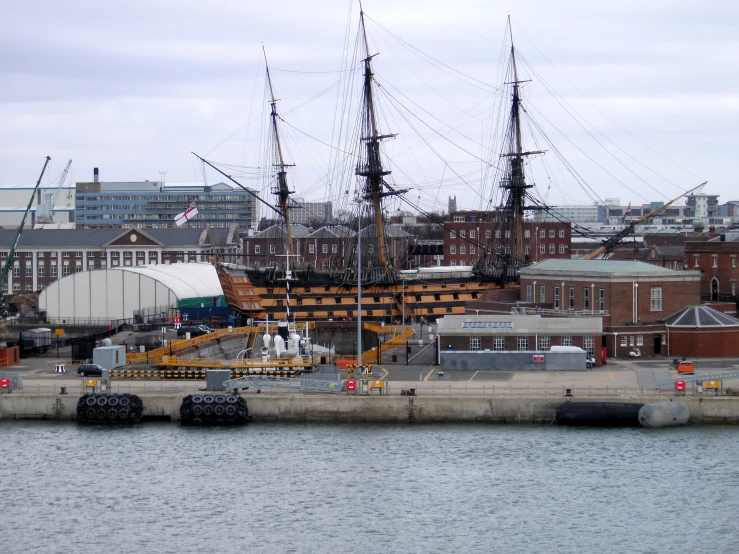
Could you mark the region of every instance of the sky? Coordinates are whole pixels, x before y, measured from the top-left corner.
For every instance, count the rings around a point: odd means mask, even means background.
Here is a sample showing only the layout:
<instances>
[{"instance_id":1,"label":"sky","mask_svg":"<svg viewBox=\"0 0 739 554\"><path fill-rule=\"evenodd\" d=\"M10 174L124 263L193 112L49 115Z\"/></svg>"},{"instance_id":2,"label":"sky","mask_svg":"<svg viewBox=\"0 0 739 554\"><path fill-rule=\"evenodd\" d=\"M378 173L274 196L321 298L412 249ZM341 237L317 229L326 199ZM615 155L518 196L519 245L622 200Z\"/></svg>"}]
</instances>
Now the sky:
<instances>
[{"instance_id":1,"label":"sky","mask_svg":"<svg viewBox=\"0 0 739 554\"><path fill-rule=\"evenodd\" d=\"M595 202L617 197L623 204L667 200L707 180L703 193L718 194L721 201L735 200L739 134L739 4L728 1L651 0L610 2L519 0L365 0L366 27L377 80L382 130L399 135L384 146L394 185L408 189L409 204L398 202L394 209L445 209L448 195L456 195L459 207L477 209L494 200L499 160L494 128L506 111L501 72L507 17L511 17L521 79L532 80L523 86L527 149L546 151L532 158L528 168L535 195L551 205ZM0 185L34 184L46 155L53 157L45 182L57 176L72 158L72 181L89 181L96 166L105 181L165 180L169 183L217 182L223 179L211 171L205 174L190 152L231 166L268 167L263 140L267 118L262 47L268 58L279 109L291 184L301 197L345 203L352 195L350 179L337 177L337 164L353 174L352 158L339 155L351 147L337 139L344 86L358 84L347 77L358 65L346 65L358 27L358 3L345 0L255 2L251 0L125 0L121 2L4 0L0 34ZM250 177L255 171L239 169L245 184L267 192L269 184ZM541 127L552 144L535 135ZM576 169L576 179L559 159Z\"/></svg>"}]
</instances>

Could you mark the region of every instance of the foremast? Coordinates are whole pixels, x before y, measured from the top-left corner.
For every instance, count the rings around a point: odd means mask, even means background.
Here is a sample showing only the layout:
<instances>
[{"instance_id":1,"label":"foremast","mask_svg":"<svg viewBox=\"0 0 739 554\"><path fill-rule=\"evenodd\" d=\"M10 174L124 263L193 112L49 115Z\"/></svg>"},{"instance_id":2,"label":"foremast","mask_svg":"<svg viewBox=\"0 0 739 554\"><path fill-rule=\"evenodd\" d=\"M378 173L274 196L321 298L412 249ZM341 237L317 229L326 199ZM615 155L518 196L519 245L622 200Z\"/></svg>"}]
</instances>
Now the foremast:
<instances>
[{"instance_id":1,"label":"foremast","mask_svg":"<svg viewBox=\"0 0 739 554\"><path fill-rule=\"evenodd\" d=\"M289 197L295 192L290 190L287 181L287 175L286 168L292 164L286 164L284 160L278 126L278 115L276 106L277 100L275 97L265 50L263 49L265 60L267 81L269 86L270 94L272 143L274 167L278 168L277 179L273 186L271 191L277 198L283 215L285 227L287 246L287 257L286 268L289 272L291 258L295 256L293 243L289 207Z\"/></svg>"},{"instance_id":2,"label":"foremast","mask_svg":"<svg viewBox=\"0 0 739 554\"><path fill-rule=\"evenodd\" d=\"M370 204L373 210L374 222L377 234L377 246L380 268L389 269L390 265L388 259L382 210L382 201L384 197L398 194L403 191L385 190L384 183L384 177L392 173L383 168L380 152L380 144L382 140L396 136L391 134L381 135L378 131L374 100L374 82L371 62L374 55L370 54L364 19L364 14L360 6L360 24L364 43L365 57L362 61L364 65L363 96L361 135L360 139L365 148L360 149L359 158L355 173L365 179L360 195L362 199Z\"/></svg>"}]
</instances>

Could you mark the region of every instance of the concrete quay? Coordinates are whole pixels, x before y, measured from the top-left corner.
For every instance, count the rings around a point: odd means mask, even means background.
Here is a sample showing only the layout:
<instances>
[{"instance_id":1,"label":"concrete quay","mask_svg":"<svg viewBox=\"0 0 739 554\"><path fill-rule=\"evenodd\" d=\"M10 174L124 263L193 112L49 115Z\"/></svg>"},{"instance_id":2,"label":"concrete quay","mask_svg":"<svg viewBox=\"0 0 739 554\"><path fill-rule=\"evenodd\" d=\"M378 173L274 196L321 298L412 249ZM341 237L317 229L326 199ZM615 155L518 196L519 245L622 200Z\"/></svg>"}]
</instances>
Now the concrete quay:
<instances>
[{"instance_id":1,"label":"concrete quay","mask_svg":"<svg viewBox=\"0 0 739 554\"><path fill-rule=\"evenodd\" d=\"M256 422L335 423L530 423L549 424L553 422L557 406L566 399L559 395L467 396L460 394L445 396L365 396L290 394L245 394L250 414L250 420ZM31 419L75 421L78 394L12 393L0 395L0 420ZM691 424L739 424L739 397L688 397L676 398L689 407ZM152 392L141 395L144 407L144 420L180 420L179 409L184 392ZM571 398L571 402L588 401L649 403L667 400L665 396L615 395L611 396Z\"/></svg>"}]
</instances>

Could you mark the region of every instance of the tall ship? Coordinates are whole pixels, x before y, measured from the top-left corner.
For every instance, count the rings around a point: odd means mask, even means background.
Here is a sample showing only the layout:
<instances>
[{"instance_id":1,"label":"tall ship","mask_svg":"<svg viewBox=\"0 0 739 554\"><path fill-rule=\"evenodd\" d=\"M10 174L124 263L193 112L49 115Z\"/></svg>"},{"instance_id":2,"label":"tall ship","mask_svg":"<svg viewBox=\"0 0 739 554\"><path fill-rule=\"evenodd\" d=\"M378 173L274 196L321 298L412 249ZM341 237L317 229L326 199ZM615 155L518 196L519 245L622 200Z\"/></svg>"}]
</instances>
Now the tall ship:
<instances>
[{"instance_id":1,"label":"tall ship","mask_svg":"<svg viewBox=\"0 0 739 554\"><path fill-rule=\"evenodd\" d=\"M269 99L269 150L271 157L271 190L274 202L258 199L280 221L266 232L273 242L268 252L260 252L259 261L251 260L247 250L241 260L217 260L216 267L226 299L234 314L244 319L354 320L359 316L365 320L400 322L403 316L415 320L464 313L466 303L479 299L489 289L518 287L518 269L534 261L525 236L529 234L526 212L537 207L531 204L525 168L527 158L543 152L526 150L523 146L521 116L521 88L512 33L506 83L508 104L502 151L494 164L498 169L494 175L501 192L499 205L478 215L476 223L486 230L458 237L472 255L470 265L403 268L409 249L402 230L388 223L384 210L387 201L402 198L409 191L391 183L389 166L383 158L383 143L396 136L381 127L376 101L377 86L366 29L364 12L360 11L357 62L361 68L358 134L352 157L354 186L353 197L354 221L350 225L326 227L315 232L331 237L336 263L312 263L311 258L320 245L307 244L305 228L291 221L294 191L288 181L288 169L281 131L281 120L265 53L266 80ZM242 185L212 162L199 157L201 161L238 185ZM440 227L448 226L445 221L434 221Z\"/></svg>"}]
</instances>

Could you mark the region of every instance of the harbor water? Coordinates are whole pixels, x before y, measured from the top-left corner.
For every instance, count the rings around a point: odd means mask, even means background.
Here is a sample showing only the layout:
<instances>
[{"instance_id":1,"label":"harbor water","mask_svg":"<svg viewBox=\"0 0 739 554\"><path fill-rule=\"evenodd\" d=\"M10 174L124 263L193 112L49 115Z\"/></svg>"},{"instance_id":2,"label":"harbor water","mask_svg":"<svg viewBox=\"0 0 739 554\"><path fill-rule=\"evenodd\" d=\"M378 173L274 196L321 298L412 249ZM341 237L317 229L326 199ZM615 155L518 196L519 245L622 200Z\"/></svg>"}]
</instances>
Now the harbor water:
<instances>
[{"instance_id":1,"label":"harbor water","mask_svg":"<svg viewBox=\"0 0 739 554\"><path fill-rule=\"evenodd\" d=\"M739 549L737 449L739 426L707 426L667 429L579 429L550 426L454 425L425 426L252 424L239 428L185 428L167 422L120 428L43 422L12 421L0 422L0 549L4 552L141 552L164 553L209 552L735 552Z\"/></svg>"}]
</instances>

